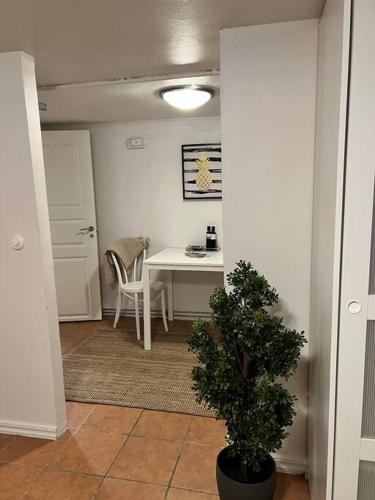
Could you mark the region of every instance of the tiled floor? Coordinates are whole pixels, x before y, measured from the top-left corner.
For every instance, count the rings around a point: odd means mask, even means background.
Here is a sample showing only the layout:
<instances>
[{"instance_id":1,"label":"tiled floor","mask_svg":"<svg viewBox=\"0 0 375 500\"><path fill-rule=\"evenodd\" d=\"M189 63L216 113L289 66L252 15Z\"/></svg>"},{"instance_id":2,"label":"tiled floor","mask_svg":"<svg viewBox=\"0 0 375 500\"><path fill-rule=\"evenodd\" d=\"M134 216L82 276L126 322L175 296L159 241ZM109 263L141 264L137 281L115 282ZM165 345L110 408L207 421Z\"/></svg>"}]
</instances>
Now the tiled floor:
<instances>
[{"instance_id":1,"label":"tiled floor","mask_svg":"<svg viewBox=\"0 0 375 500\"><path fill-rule=\"evenodd\" d=\"M222 422L209 418L162 412L110 406L75 403L67 403L68 430L55 442L32 438L0 435L0 500L28 499L35 500L84 500L88 499L109 500L207 500L218 499L215 476L215 460L218 450L224 445L225 427ZM278 474L276 500L305 500L309 499L306 481L302 476ZM62 342L64 350L73 348L92 332L92 323L68 329L65 324L62 328Z\"/></svg>"}]
</instances>

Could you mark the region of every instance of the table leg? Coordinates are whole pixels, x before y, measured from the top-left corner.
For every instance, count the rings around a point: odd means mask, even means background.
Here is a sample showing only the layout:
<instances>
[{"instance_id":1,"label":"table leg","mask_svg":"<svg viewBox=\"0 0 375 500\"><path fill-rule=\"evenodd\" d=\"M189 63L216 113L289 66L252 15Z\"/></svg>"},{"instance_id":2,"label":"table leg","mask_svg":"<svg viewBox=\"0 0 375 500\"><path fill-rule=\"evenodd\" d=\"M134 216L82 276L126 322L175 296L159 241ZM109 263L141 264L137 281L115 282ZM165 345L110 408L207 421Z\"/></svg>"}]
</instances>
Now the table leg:
<instances>
[{"instance_id":1,"label":"table leg","mask_svg":"<svg viewBox=\"0 0 375 500\"><path fill-rule=\"evenodd\" d=\"M146 263L144 266L143 279L143 284L144 288L143 293L144 305L143 303L144 326L144 350L151 350L151 322L150 299L150 271L149 267Z\"/></svg>"},{"instance_id":2,"label":"table leg","mask_svg":"<svg viewBox=\"0 0 375 500\"><path fill-rule=\"evenodd\" d=\"M173 271L171 270L167 270L167 276L168 306L168 319L169 321L173 321L174 317L173 294Z\"/></svg>"}]
</instances>

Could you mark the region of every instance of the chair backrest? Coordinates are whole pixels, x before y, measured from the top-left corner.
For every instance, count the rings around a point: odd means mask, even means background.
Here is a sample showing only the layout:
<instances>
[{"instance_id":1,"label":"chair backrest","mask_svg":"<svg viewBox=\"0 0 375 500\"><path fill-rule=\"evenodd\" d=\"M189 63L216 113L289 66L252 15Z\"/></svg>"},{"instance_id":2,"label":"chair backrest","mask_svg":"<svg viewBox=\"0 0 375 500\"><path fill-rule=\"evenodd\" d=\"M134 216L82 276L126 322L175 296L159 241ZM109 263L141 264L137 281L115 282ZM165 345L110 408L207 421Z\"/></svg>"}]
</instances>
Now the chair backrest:
<instances>
[{"instance_id":1,"label":"chair backrest","mask_svg":"<svg viewBox=\"0 0 375 500\"><path fill-rule=\"evenodd\" d=\"M112 259L115 266L118 282L122 286L128 283L136 281L143 281L143 262L147 257L147 248L145 248L138 256L127 271L124 267L121 260L117 258L116 254L112 251L111 254Z\"/></svg>"}]
</instances>

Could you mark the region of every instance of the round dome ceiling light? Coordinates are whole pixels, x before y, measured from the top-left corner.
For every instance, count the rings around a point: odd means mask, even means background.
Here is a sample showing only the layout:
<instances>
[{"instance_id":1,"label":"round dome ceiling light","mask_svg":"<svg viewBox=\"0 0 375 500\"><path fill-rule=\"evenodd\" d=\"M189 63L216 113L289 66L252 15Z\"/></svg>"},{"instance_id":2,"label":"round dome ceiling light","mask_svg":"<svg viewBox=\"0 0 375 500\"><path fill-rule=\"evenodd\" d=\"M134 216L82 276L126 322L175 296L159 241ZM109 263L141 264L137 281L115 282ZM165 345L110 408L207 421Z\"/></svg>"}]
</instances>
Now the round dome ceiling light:
<instances>
[{"instance_id":1,"label":"round dome ceiling light","mask_svg":"<svg viewBox=\"0 0 375 500\"><path fill-rule=\"evenodd\" d=\"M213 89L206 87L190 85L191 86L182 85L173 87L165 88L160 91L160 97L173 107L184 110L191 110L199 107L205 104L213 97L214 93Z\"/></svg>"}]
</instances>

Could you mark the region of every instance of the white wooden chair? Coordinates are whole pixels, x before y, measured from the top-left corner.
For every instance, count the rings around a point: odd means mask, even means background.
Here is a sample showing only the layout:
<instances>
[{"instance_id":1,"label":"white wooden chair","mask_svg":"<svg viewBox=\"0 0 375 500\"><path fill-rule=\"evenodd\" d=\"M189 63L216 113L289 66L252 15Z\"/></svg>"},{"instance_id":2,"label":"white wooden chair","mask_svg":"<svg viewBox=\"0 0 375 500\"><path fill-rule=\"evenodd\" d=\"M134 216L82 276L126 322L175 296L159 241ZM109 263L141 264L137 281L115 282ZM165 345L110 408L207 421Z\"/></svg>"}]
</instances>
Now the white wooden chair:
<instances>
[{"instance_id":1,"label":"white wooden chair","mask_svg":"<svg viewBox=\"0 0 375 500\"><path fill-rule=\"evenodd\" d=\"M118 295L116 309L116 313L113 328L117 327L124 296L134 300L135 307L136 321L137 339L140 340L140 324L139 303L142 299L138 296L143 295L143 262L147 255L147 249L145 249L139 257L137 257L128 272L114 252L110 252L115 267L118 281ZM166 311L166 299L165 294L166 286L163 282L157 281L150 281L150 292L153 299L157 299L161 298L162 313L164 326L166 332L168 331L168 327ZM140 280L137 279L140 271Z\"/></svg>"}]
</instances>

